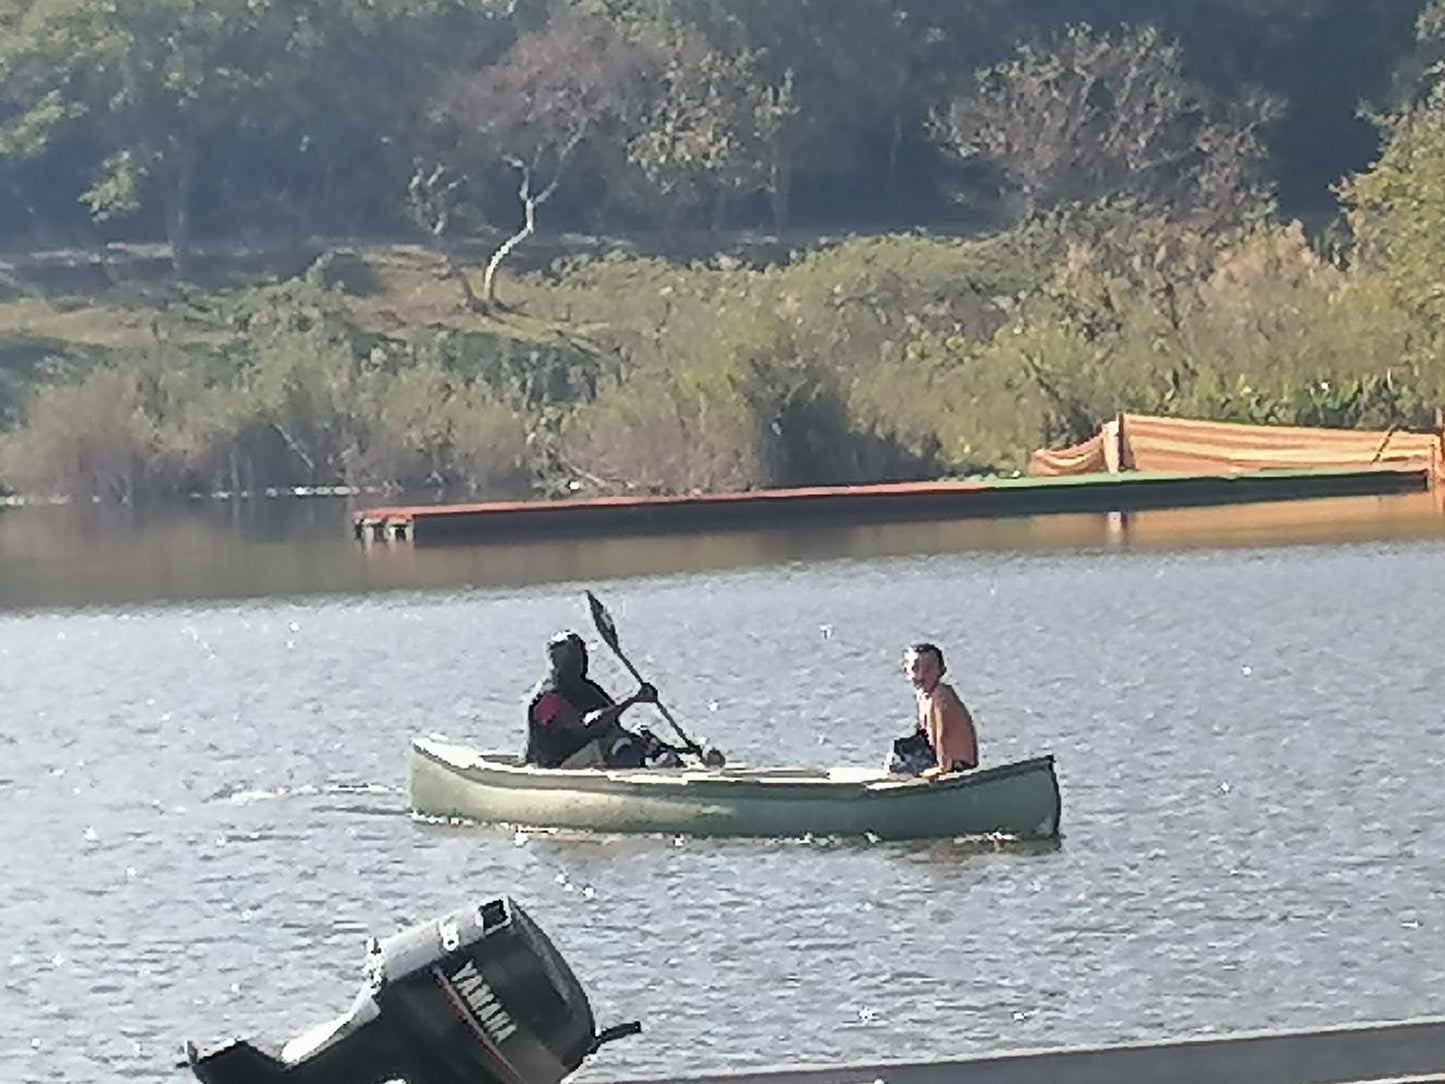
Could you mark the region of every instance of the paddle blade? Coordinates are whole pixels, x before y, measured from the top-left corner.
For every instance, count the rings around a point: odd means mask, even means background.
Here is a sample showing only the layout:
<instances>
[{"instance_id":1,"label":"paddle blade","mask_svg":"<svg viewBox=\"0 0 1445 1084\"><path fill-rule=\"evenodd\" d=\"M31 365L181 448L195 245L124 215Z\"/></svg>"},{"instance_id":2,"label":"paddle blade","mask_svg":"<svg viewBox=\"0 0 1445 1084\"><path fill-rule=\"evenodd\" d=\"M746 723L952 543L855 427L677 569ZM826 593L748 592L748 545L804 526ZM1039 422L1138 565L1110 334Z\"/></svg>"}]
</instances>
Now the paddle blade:
<instances>
[{"instance_id":1,"label":"paddle blade","mask_svg":"<svg viewBox=\"0 0 1445 1084\"><path fill-rule=\"evenodd\" d=\"M592 618L599 634L605 643L615 652L619 650L619 640L617 630L611 615L602 602L588 589L586 595Z\"/></svg>"}]
</instances>

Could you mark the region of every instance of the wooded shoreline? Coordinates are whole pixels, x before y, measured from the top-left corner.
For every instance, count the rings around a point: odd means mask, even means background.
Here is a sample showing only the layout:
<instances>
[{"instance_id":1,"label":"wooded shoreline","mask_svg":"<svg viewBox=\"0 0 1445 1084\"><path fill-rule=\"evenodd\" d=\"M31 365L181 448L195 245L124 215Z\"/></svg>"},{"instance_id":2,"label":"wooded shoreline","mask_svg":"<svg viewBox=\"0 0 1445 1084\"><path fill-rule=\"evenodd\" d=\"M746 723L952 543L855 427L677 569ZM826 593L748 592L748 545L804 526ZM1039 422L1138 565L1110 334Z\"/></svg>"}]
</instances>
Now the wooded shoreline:
<instances>
[{"instance_id":1,"label":"wooded shoreline","mask_svg":"<svg viewBox=\"0 0 1445 1084\"><path fill-rule=\"evenodd\" d=\"M1208 32L1176 6L1100 1L1097 26L1072 25L1050 9L1015 18L985 0L933 9L907 0L867 0L778 22L750 1L486 4L314 1L301 55L295 13L264 3L224 9L202 27L170 0L60 5L37 0L1 6L0 178L27 199L0 212L0 247L34 249L0 262L0 486L13 493L133 502L208 493L337 486L449 498L719 492L1017 473L1037 447L1075 444L1119 412L1342 428L1427 428L1445 398L1445 308L1435 282L1445 238L1445 96L1435 58L1445 54L1445 3L1388 1L1365 30L1326 3L1306 32L1295 13L1215 3ZM1362 149L1305 200L1299 139L1340 150L1362 97L1381 107ZM1310 80L1334 49L1370 49L1369 65L1331 73L1357 95L1327 124ZM77 101L75 114L50 112L56 94L106 92L112 64L157 95ZM900 76L890 89L855 75L886 70ZM316 83L319 60L337 64L332 84ZM1243 56L1273 90L1238 75Z\"/></svg>"}]
</instances>

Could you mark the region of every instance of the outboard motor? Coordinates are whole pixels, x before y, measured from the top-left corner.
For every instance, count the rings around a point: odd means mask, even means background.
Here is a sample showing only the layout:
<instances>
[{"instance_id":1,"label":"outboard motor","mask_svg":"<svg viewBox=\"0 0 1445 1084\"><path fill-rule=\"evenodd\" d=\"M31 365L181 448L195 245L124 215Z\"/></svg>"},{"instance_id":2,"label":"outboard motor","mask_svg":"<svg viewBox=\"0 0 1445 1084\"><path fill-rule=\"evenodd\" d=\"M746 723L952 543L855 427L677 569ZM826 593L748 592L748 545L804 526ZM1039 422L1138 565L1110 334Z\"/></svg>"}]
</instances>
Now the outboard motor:
<instances>
[{"instance_id":1,"label":"outboard motor","mask_svg":"<svg viewBox=\"0 0 1445 1084\"><path fill-rule=\"evenodd\" d=\"M369 1084L393 1080L423 1084L559 1084L604 1042L641 1030L635 1022L597 1032L586 993L548 938L510 898L503 897L402 931L382 941L370 940L365 965L367 980L346 1014L297 1036L273 1055L238 1039L201 1051L188 1041L185 1051L190 1068L204 1084Z\"/></svg>"}]
</instances>

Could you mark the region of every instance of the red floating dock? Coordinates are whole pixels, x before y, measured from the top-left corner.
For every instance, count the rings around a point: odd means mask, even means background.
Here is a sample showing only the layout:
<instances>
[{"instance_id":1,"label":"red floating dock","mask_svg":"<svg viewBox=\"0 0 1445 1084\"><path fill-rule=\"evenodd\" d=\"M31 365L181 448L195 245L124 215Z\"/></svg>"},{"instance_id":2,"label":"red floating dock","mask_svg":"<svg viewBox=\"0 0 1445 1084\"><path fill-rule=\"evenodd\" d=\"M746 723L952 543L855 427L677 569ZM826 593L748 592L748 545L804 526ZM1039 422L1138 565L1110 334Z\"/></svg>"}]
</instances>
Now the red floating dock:
<instances>
[{"instance_id":1,"label":"red floating dock","mask_svg":"<svg viewBox=\"0 0 1445 1084\"><path fill-rule=\"evenodd\" d=\"M655 534L807 526L848 526L879 523L1066 513L1088 513L1425 491L1431 485L1428 471L1374 469L1339 471L1265 471L1225 475L1189 475L1135 472L1044 478L1022 478L766 490L712 495L619 497L376 508L356 513L353 526L358 541L472 541L525 537L580 537L625 534Z\"/></svg>"}]
</instances>

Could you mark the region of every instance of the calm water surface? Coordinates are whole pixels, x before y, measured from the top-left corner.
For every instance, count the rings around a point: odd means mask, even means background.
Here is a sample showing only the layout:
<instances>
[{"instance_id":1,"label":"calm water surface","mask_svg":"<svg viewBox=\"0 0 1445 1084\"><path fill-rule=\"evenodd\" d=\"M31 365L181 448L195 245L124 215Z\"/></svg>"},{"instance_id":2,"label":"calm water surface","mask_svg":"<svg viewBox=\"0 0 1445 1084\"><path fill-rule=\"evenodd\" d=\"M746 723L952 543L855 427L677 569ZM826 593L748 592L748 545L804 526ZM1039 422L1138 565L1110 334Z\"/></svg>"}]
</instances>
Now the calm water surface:
<instances>
[{"instance_id":1,"label":"calm water surface","mask_svg":"<svg viewBox=\"0 0 1445 1084\"><path fill-rule=\"evenodd\" d=\"M262 515L134 524L28 510L0 512L0 856L0 1079L20 1081L184 1081L173 1060L180 1041L244 1034L279 1040L344 1007L359 984L363 938L473 899L511 893L544 925L590 991L601 1022L641 1018L645 1033L606 1048L583 1074L590 1079L793 1061L902 1057L1445 1013L1445 824L1438 795L1445 752L1445 526L1422 503L1367 501L1109 519L1093 517L570 546L362 549L346 538L335 506L282 525ZM873 762L906 720L911 698L896 668L900 645L926 635L946 645L956 682L979 716L986 761L1055 752L1064 799L1064 840L1051 847L563 838L413 823L400 788L408 736L431 730L512 747L547 634L585 621L584 584L612 604L628 648L677 713L743 763ZM599 677L624 691L620 668L599 655Z\"/></svg>"}]
</instances>

